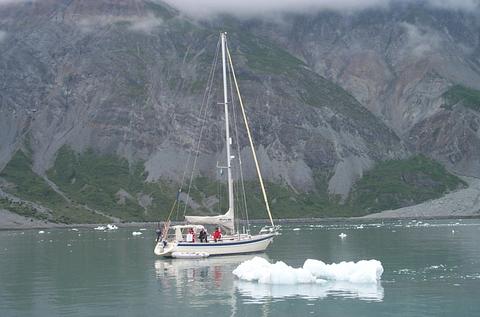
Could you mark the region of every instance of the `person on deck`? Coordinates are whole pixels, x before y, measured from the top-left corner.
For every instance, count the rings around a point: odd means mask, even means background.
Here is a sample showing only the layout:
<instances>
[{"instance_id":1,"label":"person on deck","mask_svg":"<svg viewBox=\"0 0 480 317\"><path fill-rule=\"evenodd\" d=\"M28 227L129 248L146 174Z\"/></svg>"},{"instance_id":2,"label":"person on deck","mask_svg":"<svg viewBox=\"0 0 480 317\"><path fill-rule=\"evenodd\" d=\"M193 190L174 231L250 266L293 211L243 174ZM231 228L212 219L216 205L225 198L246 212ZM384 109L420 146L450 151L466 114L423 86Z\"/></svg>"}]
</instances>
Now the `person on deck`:
<instances>
[{"instance_id":1,"label":"person on deck","mask_svg":"<svg viewBox=\"0 0 480 317\"><path fill-rule=\"evenodd\" d=\"M207 233L204 228L202 228L199 234L200 243L201 242L208 242L207 239Z\"/></svg>"},{"instance_id":2,"label":"person on deck","mask_svg":"<svg viewBox=\"0 0 480 317\"><path fill-rule=\"evenodd\" d=\"M158 243L161 238L162 234L162 229L161 231L160 227L157 227L156 231L155 229L157 237L156 239L156 243L157 241Z\"/></svg>"},{"instance_id":3,"label":"person on deck","mask_svg":"<svg viewBox=\"0 0 480 317\"><path fill-rule=\"evenodd\" d=\"M213 234L213 238L216 243L219 240L221 240L222 234L219 227L216 227L216 229Z\"/></svg>"}]
</instances>

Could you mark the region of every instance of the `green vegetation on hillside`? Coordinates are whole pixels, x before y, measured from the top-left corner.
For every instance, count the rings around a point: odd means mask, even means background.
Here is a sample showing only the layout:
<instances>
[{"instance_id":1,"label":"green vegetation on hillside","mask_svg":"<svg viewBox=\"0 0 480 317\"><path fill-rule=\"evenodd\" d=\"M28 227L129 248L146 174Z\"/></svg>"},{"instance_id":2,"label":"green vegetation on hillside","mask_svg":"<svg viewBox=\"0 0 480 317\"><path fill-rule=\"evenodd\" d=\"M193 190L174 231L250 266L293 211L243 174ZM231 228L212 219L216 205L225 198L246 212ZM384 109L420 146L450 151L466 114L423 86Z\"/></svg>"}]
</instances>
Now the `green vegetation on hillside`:
<instances>
[{"instance_id":1,"label":"green vegetation on hillside","mask_svg":"<svg viewBox=\"0 0 480 317\"><path fill-rule=\"evenodd\" d=\"M247 59L247 63L250 68L270 74L288 74L299 69L299 66L303 67L307 66L303 62L282 49L278 47L274 44L267 41L251 35L247 33L235 33L239 38L240 45L239 45L241 53L245 55Z\"/></svg>"},{"instance_id":2,"label":"green vegetation on hillside","mask_svg":"<svg viewBox=\"0 0 480 317\"><path fill-rule=\"evenodd\" d=\"M31 159L23 151L18 151L0 175L14 186L7 186L7 190L20 198L40 204L52 210L52 214L41 213L25 203L14 203L6 199L0 200L0 207L26 216L66 223L108 222L108 219L82 207L87 206L106 214L120 218L125 221L154 221L163 220L169 211L176 195L177 184L164 182L146 183L147 176L142 161L132 165L127 161L114 155L101 155L89 150L83 153L76 153L67 145L59 150L53 167L47 172L48 176L71 201L70 203L50 187L43 178L35 174L31 168ZM408 206L439 197L450 191L466 184L458 178L450 174L438 163L420 155L404 160L392 160L379 163L356 182L349 197L344 201L328 193L328 181L331 175L319 170L314 171L315 188L309 192L298 192L285 185L267 182L266 187L274 217L279 218L357 216L384 210ZM198 177L193 180L190 195L199 208L195 210L187 209L188 214L224 213L227 209L226 185L204 177ZM249 218L266 218L267 216L258 182L248 180L245 184ZM245 218L242 196L237 187L235 193L237 200L237 213L241 218ZM184 206L182 202L180 208L173 215L173 219L182 220ZM184 192L188 190L185 184Z\"/></svg>"},{"instance_id":3,"label":"green vegetation on hillside","mask_svg":"<svg viewBox=\"0 0 480 317\"><path fill-rule=\"evenodd\" d=\"M404 160L391 160L379 163L370 171L365 174L355 185L349 198L348 204L352 211L352 215L362 215L388 209L394 209L419 203L431 199L437 198L461 185L466 185L461 179L447 172L443 166L436 162L421 155Z\"/></svg>"},{"instance_id":4,"label":"green vegetation on hillside","mask_svg":"<svg viewBox=\"0 0 480 317\"><path fill-rule=\"evenodd\" d=\"M453 85L448 91L443 94L445 101L445 108L449 109L456 104L460 104L464 106L472 109L476 111L480 111L480 91L460 85Z\"/></svg>"},{"instance_id":5,"label":"green vegetation on hillside","mask_svg":"<svg viewBox=\"0 0 480 317\"><path fill-rule=\"evenodd\" d=\"M44 220L48 220L48 216L47 214L38 212L36 209L24 203L11 201L9 199L5 198L0 198L0 209L5 209L20 215L27 217L39 219Z\"/></svg>"},{"instance_id":6,"label":"green vegetation on hillside","mask_svg":"<svg viewBox=\"0 0 480 317\"><path fill-rule=\"evenodd\" d=\"M64 146L58 151L54 166L47 173L48 177L53 181L76 203L85 204L100 211L127 221L155 221L160 219L160 215L167 213L175 196L175 190L173 186L169 186L162 183L149 183L145 181L147 176L144 170L143 161L130 166L127 160L111 155L100 155L90 150L80 154L75 153L70 147ZM151 203L146 203L143 208L140 204L141 197L145 197L147 201L151 199Z\"/></svg>"},{"instance_id":7,"label":"green vegetation on hillside","mask_svg":"<svg viewBox=\"0 0 480 317\"><path fill-rule=\"evenodd\" d=\"M54 222L65 223L78 223L101 222L107 222L106 218L84 209L70 204L47 184L44 179L32 171L32 163L30 157L19 149L0 174L0 176L15 186L6 190L16 196L22 199L35 202L50 209L52 214L40 213L23 203L13 203L6 200L2 200L2 206L9 210L20 214Z\"/></svg>"}]
</instances>

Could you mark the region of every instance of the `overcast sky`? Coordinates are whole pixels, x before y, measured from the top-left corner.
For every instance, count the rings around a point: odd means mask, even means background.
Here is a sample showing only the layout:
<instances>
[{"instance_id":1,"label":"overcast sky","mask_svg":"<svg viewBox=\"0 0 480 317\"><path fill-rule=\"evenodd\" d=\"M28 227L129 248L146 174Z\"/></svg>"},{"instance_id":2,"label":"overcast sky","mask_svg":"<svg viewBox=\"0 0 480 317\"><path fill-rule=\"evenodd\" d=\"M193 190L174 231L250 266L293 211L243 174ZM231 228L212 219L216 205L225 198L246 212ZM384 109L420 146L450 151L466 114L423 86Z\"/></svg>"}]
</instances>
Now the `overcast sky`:
<instances>
[{"instance_id":1,"label":"overcast sky","mask_svg":"<svg viewBox=\"0 0 480 317\"><path fill-rule=\"evenodd\" d=\"M335 10L343 12L348 12L377 7L387 7L393 2L423 2L427 3L433 7L449 9L470 11L479 8L480 0L154 0L152 1L165 2L185 13L192 16L201 17L206 17L222 13L227 13L239 16L250 17L268 14L274 14L290 12L303 13L315 13L322 10ZM0 0L0 5L23 2L40 1L43 0Z\"/></svg>"},{"instance_id":2,"label":"overcast sky","mask_svg":"<svg viewBox=\"0 0 480 317\"><path fill-rule=\"evenodd\" d=\"M172 6L189 15L199 17L204 17L218 14L219 13L227 13L245 17L276 13L295 12L299 13L310 12L317 12L325 9L343 11L353 11L376 7L388 7L392 1L400 1L404 2L408 1L415 2L423 1L434 7L459 10L472 10L478 8L479 0L163 0Z\"/></svg>"}]
</instances>

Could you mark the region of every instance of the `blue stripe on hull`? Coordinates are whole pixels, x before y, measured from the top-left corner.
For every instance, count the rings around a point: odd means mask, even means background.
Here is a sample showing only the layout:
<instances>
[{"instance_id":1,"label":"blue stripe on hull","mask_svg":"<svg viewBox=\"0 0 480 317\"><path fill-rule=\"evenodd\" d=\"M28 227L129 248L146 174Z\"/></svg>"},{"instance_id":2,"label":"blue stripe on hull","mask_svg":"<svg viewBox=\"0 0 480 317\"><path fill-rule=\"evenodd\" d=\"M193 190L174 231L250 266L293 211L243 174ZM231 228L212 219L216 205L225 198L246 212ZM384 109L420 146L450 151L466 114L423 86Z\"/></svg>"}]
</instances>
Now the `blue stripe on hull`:
<instances>
[{"instance_id":1,"label":"blue stripe on hull","mask_svg":"<svg viewBox=\"0 0 480 317\"><path fill-rule=\"evenodd\" d=\"M191 260L206 259L213 257L222 256L233 256L240 255L253 254L264 253L265 251L266 250L263 250L259 251L244 252L234 253L225 253L211 254L207 257L203 258L195 258ZM170 259L176 259L172 256L170 255L166 256L166 255L163 257Z\"/></svg>"}]
</instances>

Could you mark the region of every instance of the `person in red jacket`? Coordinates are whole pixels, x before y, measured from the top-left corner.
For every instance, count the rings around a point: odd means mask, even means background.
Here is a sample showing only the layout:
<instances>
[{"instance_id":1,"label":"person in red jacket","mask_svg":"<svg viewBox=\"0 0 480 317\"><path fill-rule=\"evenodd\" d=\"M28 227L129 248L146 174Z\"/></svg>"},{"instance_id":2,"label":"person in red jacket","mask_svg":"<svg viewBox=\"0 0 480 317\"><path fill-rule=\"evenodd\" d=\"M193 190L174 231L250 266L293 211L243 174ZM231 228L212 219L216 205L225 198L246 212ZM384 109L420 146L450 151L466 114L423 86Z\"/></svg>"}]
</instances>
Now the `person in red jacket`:
<instances>
[{"instance_id":1,"label":"person in red jacket","mask_svg":"<svg viewBox=\"0 0 480 317\"><path fill-rule=\"evenodd\" d=\"M216 229L213 234L212 237L213 235L213 240L216 242L221 239L222 235L222 234L219 227L216 227Z\"/></svg>"}]
</instances>

